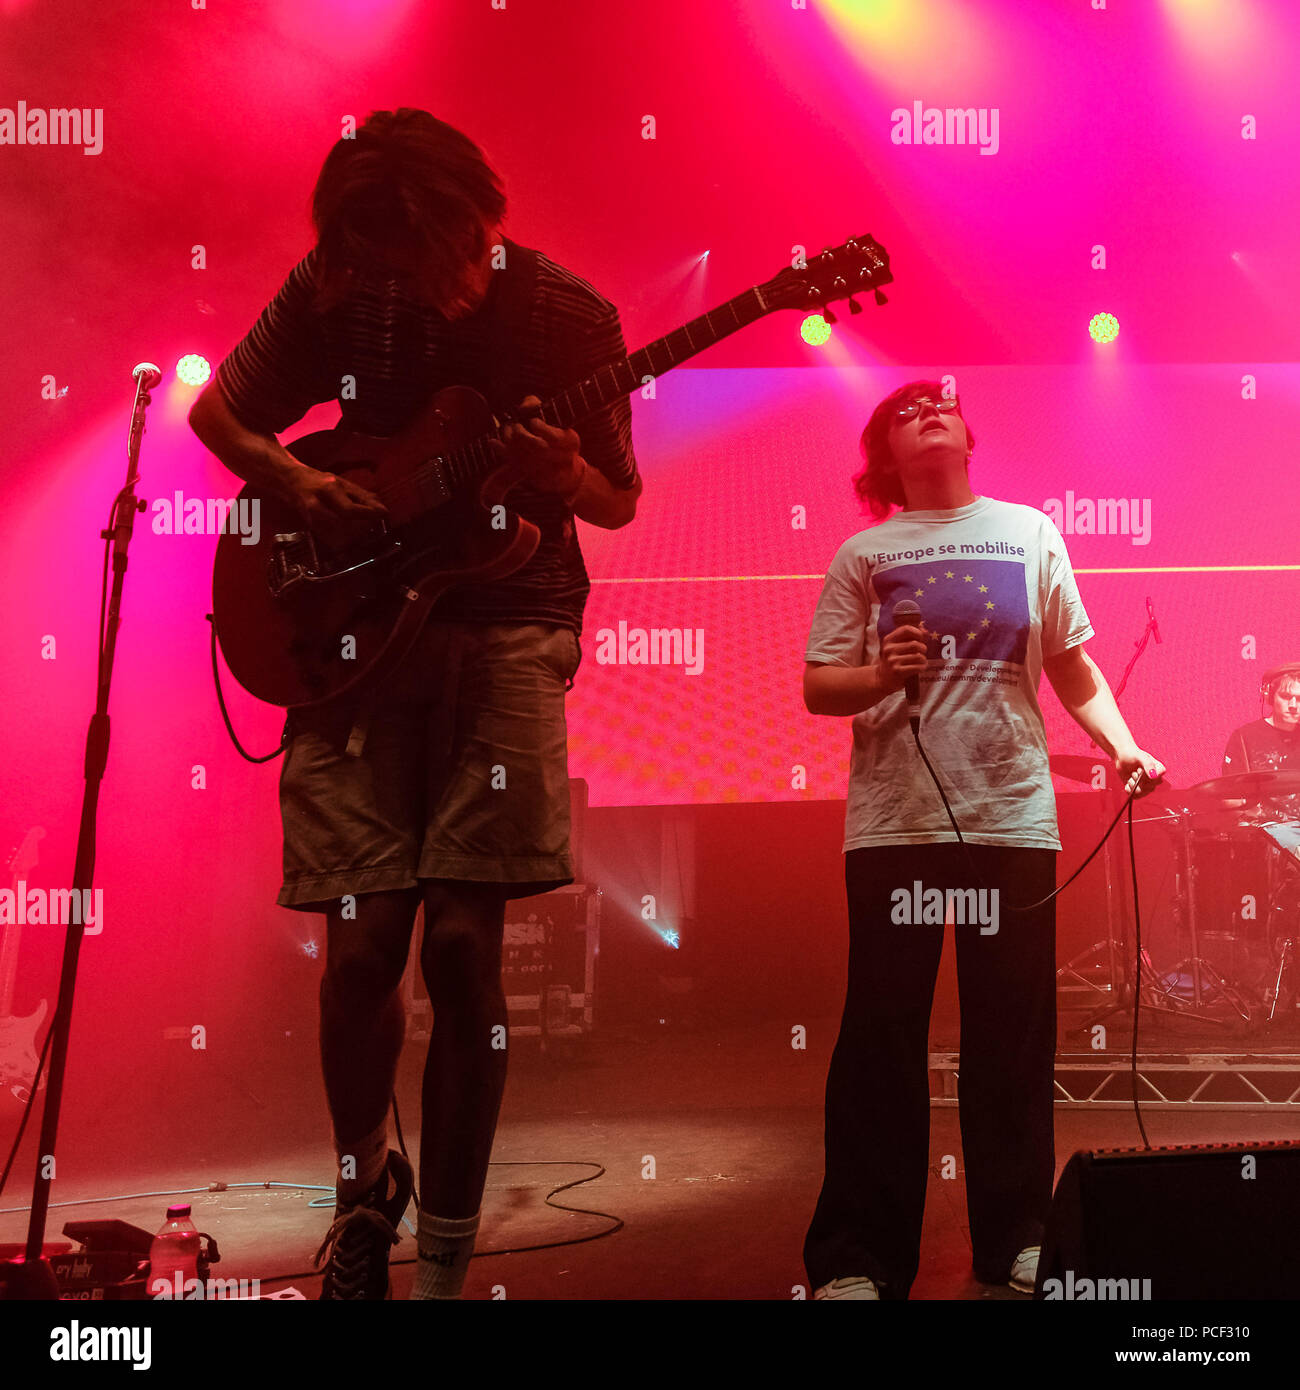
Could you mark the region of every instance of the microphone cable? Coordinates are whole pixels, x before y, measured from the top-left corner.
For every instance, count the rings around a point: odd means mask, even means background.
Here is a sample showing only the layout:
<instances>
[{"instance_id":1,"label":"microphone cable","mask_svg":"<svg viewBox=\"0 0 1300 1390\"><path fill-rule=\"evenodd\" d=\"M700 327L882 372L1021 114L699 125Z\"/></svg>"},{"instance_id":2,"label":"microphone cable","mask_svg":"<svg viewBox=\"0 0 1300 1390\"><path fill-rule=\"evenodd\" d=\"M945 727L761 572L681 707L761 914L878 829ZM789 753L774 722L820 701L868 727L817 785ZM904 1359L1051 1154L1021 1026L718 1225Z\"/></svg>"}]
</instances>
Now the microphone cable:
<instances>
[{"instance_id":1,"label":"microphone cable","mask_svg":"<svg viewBox=\"0 0 1300 1390\"><path fill-rule=\"evenodd\" d=\"M1069 878L1052 892L1036 902L1019 906L1006 904L1007 910L1022 913L1032 911L1051 901L1078 877L1106 843L1122 816L1127 812L1127 832L1135 932L1135 958L1130 1063L1135 1117L1145 1148L1149 1150L1151 1146L1142 1118L1137 1083L1137 1055L1142 973L1142 953L1139 896L1133 830L1132 806L1135 800L1152 792L1163 778L1153 780L1141 769L1136 783L1095 847ZM969 848L960 831L941 783L925 751L919 736L919 718L910 715L909 723L918 751L938 791L958 841L962 846L973 877L985 891L991 891L977 870Z\"/></svg>"},{"instance_id":2,"label":"microphone cable","mask_svg":"<svg viewBox=\"0 0 1300 1390\"><path fill-rule=\"evenodd\" d=\"M1039 908L1052 900L1074 881L1103 847L1127 809L1129 813L1129 833L1131 845L1132 831L1131 808L1133 801L1150 793L1159 783L1148 778L1142 770L1139 782L1127 798L1095 847L1069 878L1052 892L1036 902L1018 906L1007 904L1007 909L1014 912L1026 912ZM962 846L973 877L987 891L991 891L976 869L967 843L961 833L946 795L919 737L919 720L909 719L915 744L943 802L944 808L958 841ZM1134 898L1136 906L1137 888L1134 880Z\"/></svg>"}]
</instances>

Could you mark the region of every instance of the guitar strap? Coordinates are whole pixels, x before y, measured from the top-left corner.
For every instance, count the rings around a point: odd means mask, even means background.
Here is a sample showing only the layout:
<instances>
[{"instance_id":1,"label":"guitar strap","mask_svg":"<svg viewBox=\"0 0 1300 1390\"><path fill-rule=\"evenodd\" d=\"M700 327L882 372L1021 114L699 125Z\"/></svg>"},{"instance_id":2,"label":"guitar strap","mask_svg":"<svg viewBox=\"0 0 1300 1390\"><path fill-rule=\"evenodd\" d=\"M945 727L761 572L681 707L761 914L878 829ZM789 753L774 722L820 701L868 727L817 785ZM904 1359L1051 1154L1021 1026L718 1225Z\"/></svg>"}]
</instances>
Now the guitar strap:
<instances>
[{"instance_id":1,"label":"guitar strap","mask_svg":"<svg viewBox=\"0 0 1300 1390\"><path fill-rule=\"evenodd\" d=\"M494 348L494 375L492 381L483 383L483 392L496 415L515 408L526 394L534 393L544 397L546 384L527 379L525 346L534 306L539 266L536 252L503 237L506 256L505 267L493 273L500 276L496 290L498 298L494 313L500 330ZM363 752L372 716L371 699L363 695L354 713L346 747L347 755L359 757Z\"/></svg>"}]
</instances>

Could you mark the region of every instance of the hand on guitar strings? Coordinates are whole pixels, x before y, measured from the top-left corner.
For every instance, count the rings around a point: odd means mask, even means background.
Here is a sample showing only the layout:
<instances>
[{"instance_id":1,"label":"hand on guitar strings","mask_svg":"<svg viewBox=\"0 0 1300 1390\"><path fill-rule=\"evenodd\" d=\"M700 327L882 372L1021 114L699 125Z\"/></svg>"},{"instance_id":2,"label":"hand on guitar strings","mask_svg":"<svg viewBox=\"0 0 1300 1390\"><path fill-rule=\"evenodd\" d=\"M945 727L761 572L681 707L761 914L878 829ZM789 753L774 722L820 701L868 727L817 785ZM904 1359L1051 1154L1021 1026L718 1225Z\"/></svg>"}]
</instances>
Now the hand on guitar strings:
<instances>
[{"instance_id":1,"label":"hand on guitar strings","mask_svg":"<svg viewBox=\"0 0 1300 1390\"><path fill-rule=\"evenodd\" d=\"M304 465L292 473L292 495L309 529L323 537L327 543L342 544L363 534L388 515L387 509L374 494L354 481Z\"/></svg>"},{"instance_id":2,"label":"hand on guitar strings","mask_svg":"<svg viewBox=\"0 0 1300 1390\"><path fill-rule=\"evenodd\" d=\"M532 485L540 490L570 496L577 491L587 466L580 453L581 441L575 430L553 427L534 414L526 423L509 423L502 432L502 442L490 441L490 449L521 467ZM518 411L523 416L542 405L538 397L529 395L521 402Z\"/></svg>"}]
</instances>

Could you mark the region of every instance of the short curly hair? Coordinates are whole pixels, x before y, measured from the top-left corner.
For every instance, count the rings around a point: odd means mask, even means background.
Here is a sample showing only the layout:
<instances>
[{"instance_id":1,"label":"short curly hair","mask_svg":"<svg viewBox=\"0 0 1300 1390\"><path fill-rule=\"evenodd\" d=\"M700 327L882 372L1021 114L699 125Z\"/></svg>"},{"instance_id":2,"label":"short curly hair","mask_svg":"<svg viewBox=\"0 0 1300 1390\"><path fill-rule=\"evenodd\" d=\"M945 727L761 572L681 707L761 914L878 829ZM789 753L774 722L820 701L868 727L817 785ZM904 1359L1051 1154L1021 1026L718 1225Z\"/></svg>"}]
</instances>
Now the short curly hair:
<instances>
[{"instance_id":1,"label":"short curly hair","mask_svg":"<svg viewBox=\"0 0 1300 1390\"><path fill-rule=\"evenodd\" d=\"M467 135L422 109L372 112L351 138L338 139L324 161L312 197L312 215L318 242L318 307L324 308L346 296L358 269L383 264L390 253L414 254L437 270L450 288L467 263L484 254L483 225L497 226L505 216L507 201L500 179L481 150Z\"/></svg>"},{"instance_id":2,"label":"short curly hair","mask_svg":"<svg viewBox=\"0 0 1300 1390\"><path fill-rule=\"evenodd\" d=\"M896 419L896 411L901 404L924 395L937 398L943 391L941 383L933 380L916 380L899 387L876 406L862 434L859 447L865 466L853 479L855 491L859 499L878 522L886 519L895 508L906 506L906 496L889 441L889 432ZM966 431L968 453L974 447L974 436L967 422ZM961 409L959 396L958 414Z\"/></svg>"}]
</instances>

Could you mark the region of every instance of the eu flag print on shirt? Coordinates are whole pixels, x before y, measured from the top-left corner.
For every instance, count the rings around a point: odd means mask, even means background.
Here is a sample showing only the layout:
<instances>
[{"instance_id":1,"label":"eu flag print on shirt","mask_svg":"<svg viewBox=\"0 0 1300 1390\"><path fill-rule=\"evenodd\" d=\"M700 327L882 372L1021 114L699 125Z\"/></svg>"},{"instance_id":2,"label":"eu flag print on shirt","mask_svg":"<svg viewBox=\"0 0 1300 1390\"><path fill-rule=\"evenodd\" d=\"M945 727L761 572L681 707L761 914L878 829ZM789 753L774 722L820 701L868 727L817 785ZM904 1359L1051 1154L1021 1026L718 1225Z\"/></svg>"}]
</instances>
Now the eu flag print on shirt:
<instances>
[{"instance_id":1,"label":"eu flag print on shirt","mask_svg":"<svg viewBox=\"0 0 1300 1390\"><path fill-rule=\"evenodd\" d=\"M904 598L916 603L927 635L927 665L920 674L921 740L966 839L974 843L1058 850L1060 845L1044 721L1037 695L1044 657L1054 656L1093 636L1063 539L1046 514L1028 506L982 497L958 509L898 513L844 541L831 561L809 632L805 661L851 669L879 664L883 640L896 629L893 607ZM954 841L951 822L911 734L905 693L894 690L851 717L853 744L847 787L844 849Z\"/></svg>"},{"instance_id":2,"label":"eu flag print on shirt","mask_svg":"<svg viewBox=\"0 0 1300 1390\"><path fill-rule=\"evenodd\" d=\"M1025 665L1030 626L1025 569L1023 560L959 559L948 557L933 563L892 567L874 575L874 586L880 601L878 632L881 641L896 628L892 613L895 604L908 598L919 606L923 628L930 636L929 659L993 660Z\"/></svg>"}]
</instances>

